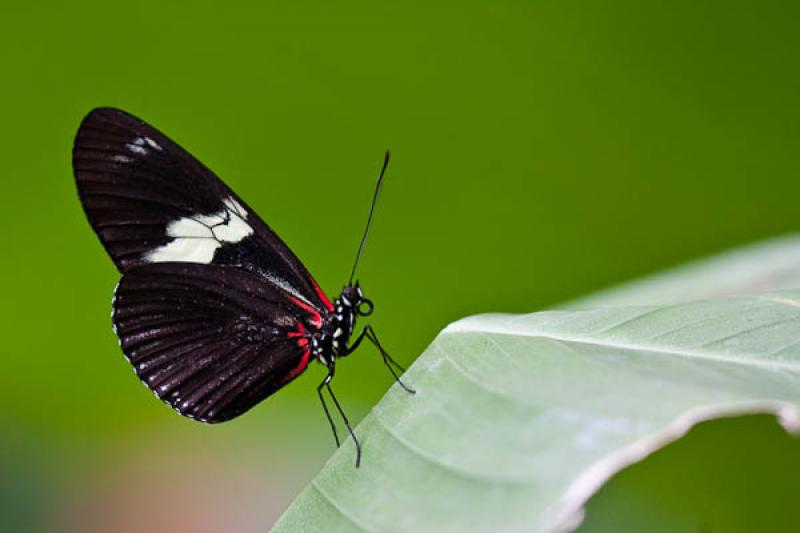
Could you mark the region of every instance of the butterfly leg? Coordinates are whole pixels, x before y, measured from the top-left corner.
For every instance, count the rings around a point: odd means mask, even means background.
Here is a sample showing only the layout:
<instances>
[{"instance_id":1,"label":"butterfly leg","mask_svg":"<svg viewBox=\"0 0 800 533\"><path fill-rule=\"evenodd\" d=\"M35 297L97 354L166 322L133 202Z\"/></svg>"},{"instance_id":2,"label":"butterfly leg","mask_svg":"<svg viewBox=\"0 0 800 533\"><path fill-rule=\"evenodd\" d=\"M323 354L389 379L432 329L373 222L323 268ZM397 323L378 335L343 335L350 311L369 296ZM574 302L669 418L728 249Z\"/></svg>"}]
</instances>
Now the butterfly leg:
<instances>
[{"instance_id":1,"label":"butterfly leg","mask_svg":"<svg viewBox=\"0 0 800 533\"><path fill-rule=\"evenodd\" d=\"M405 369L391 357L388 353L382 346L372 326L368 324L365 327L361 335L358 340L365 336L374 344L381 354L385 365L388 368L398 384L406 391L412 394L417 393L414 389L406 385L400 378L395 368L401 372L405 372Z\"/></svg>"},{"instance_id":2,"label":"butterfly leg","mask_svg":"<svg viewBox=\"0 0 800 533\"><path fill-rule=\"evenodd\" d=\"M317 388L318 395L324 411L333 433L337 448L340 446L340 442L335 424L329 410L323 395L323 388L328 386L334 374L333 365L328 368L328 373L324 380L319 385Z\"/></svg>"},{"instance_id":3,"label":"butterfly leg","mask_svg":"<svg viewBox=\"0 0 800 533\"><path fill-rule=\"evenodd\" d=\"M323 381L317 386L318 395L322 404L323 408L332 430L337 447L340 447L340 442L334 421L331 416L323 395L322 389L326 388L337 410L342 418L349 433L353 440L356 450L356 467L360 467L361 449L360 443L353 430L345 413L332 390L330 383L333 378L335 371L335 365L332 363L327 365L328 373Z\"/></svg>"},{"instance_id":4,"label":"butterfly leg","mask_svg":"<svg viewBox=\"0 0 800 533\"><path fill-rule=\"evenodd\" d=\"M405 368L394 360L382 346L379 341L375 332L371 325L367 325L365 328L365 333L367 337L378 349L382 355L385 360L396 368L401 372L405 372Z\"/></svg>"},{"instance_id":5,"label":"butterfly leg","mask_svg":"<svg viewBox=\"0 0 800 533\"><path fill-rule=\"evenodd\" d=\"M338 401L331 388L329 382L324 384L325 385L339 413L342 418L349 433L354 443L356 450L356 460L355 465L357 469L360 466L361 454L361 445L353 430L345 413Z\"/></svg>"}]
</instances>

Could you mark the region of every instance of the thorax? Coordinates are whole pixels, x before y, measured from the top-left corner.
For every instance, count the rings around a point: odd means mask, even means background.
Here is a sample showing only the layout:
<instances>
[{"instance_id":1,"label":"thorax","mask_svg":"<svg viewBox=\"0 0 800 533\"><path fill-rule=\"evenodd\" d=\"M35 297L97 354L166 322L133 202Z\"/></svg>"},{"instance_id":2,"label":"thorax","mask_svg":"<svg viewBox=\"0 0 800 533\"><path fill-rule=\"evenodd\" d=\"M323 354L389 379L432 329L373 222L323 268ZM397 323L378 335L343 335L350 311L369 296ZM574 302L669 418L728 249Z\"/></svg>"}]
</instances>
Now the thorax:
<instances>
[{"instance_id":1,"label":"thorax","mask_svg":"<svg viewBox=\"0 0 800 533\"><path fill-rule=\"evenodd\" d=\"M324 364L331 362L338 356L344 356L355 325L355 311L349 306L344 304L337 298L334 302L334 311L325 316L322 327L311 335L311 344L312 356Z\"/></svg>"}]
</instances>

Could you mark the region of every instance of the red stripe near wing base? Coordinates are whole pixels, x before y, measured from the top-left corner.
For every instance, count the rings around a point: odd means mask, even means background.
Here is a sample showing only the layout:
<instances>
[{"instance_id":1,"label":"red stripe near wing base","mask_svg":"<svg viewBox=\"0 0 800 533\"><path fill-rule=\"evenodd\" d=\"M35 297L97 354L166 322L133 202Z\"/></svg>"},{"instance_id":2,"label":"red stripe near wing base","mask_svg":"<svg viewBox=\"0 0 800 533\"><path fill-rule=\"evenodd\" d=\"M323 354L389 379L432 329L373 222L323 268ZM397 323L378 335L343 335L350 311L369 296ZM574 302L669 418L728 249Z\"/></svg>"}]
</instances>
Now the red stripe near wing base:
<instances>
[{"instance_id":1,"label":"red stripe near wing base","mask_svg":"<svg viewBox=\"0 0 800 533\"><path fill-rule=\"evenodd\" d=\"M288 332L287 336L291 338L296 338L297 347L304 348L304 354L302 359L298 366L292 371L287 379L291 379L295 377L307 367L309 355L309 341L306 330L302 323L298 322L297 325L297 329Z\"/></svg>"},{"instance_id":2,"label":"red stripe near wing base","mask_svg":"<svg viewBox=\"0 0 800 533\"><path fill-rule=\"evenodd\" d=\"M293 379L303 372L307 367L309 363L310 353L310 348L306 343L306 347L304 351L300 362L288 375L285 382L287 382ZM305 339L299 339L302 340L307 340Z\"/></svg>"},{"instance_id":3,"label":"red stripe near wing base","mask_svg":"<svg viewBox=\"0 0 800 533\"><path fill-rule=\"evenodd\" d=\"M287 334L289 338L301 337L305 336L306 332L306 330L302 323L298 322L297 325L297 329L292 331L291 331Z\"/></svg>"},{"instance_id":4,"label":"red stripe near wing base","mask_svg":"<svg viewBox=\"0 0 800 533\"><path fill-rule=\"evenodd\" d=\"M311 280L315 290L322 301L329 311L332 312L334 311L334 307L328 298L317 283L312 277Z\"/></svg>"},{"instance_id":5,"label":"red stripe near wing base","mask_svg":"<svg viewBox=\"0 0 800 533\"><path fill-rule=\"evenodd\" d=\"M312 324L316 329L320 329L322 325L322 318L320 312L316 309L297 298L293 296L288 296L292 301L301 308L311 313L312 317Z\"/></svg>"}]
</instances>

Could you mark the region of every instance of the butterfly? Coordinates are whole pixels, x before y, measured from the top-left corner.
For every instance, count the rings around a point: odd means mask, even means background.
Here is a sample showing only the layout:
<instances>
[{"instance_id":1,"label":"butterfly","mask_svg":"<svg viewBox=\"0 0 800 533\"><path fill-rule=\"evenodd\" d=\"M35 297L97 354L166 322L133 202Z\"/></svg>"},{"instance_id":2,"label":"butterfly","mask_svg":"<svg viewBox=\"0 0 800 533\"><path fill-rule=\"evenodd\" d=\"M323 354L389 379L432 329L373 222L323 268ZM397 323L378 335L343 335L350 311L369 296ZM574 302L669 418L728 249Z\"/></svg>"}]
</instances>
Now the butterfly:
<instances>
[{"instance_id":1,"label":"butterfly","mask_svg":"<svg viewBox=\"0 0 800 533\"><path fill-rule=\"evenodd\" d=\"M295 379L316 359L328 372L316 390L338 447L340 440L323 393L327 391L356 446L356 467L360 464L361 446L331 387L337 359L353 353L365 339L375 345L395 380L410 393L415 392L398 378L403 369L383 348L372 326L367 324L354 336L357 318L371 316L374 306L353 279L367 238L390 155L384 158L349 282L332 302L298 258L256 213L209 169L151 125L117 108L96 108L85 117L78 130L73 149L73 167L80 201L90 224L122 276L113 293L112 324L124 354L143 383L160 399L184 416L211 424L234 419Z\"/></svg>"}]
</instances>

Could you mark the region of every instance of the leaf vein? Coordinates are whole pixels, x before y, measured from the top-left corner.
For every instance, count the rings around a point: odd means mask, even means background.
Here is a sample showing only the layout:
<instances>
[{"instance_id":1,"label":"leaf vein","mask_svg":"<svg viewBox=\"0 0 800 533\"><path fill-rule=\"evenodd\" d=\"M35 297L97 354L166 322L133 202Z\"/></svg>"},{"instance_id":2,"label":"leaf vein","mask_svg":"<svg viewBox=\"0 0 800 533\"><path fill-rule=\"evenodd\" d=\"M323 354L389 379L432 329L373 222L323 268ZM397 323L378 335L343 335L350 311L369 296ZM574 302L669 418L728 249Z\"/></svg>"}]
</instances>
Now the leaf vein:
<instances>
[{"instance_id":1,"label":"leaf vein","mask_svg":"<svg viewBox=\"0 0 800 533\"><path fill-rule=\"evenodd\" d=\"M387 422L380 416L378 410L373 411L374 418L380 427L391 437L397 442L416 456L433 465L443 470L450 472L455 475L484 483L510 485L529 485L532 480L526 480L503 477L495 477L464 469L450 463L446 463L436 458L425 452L420 448L398 434L394 430L390 428Z\"/></svg>"},{"instance_id":2,"label":"leaf vein","mask_svg":"<svg viewBox=\"0 0 800 533\"><path fill-rule=\"evenodd\" d=\"M318 492L327 503L354 526L362 531L368 532L369 533L374 531L363 524L334 501L330 495L320 487L316 478L311 481L311 487Z\"/></svg>"},{"instance_id":3,"label":"leaf vein","mask_svg":"<svg viewBox=\"0 0 800 533\"><path fill-rule=\"evenodd\" d=\"M445 335L456 335L460 333L478 333L529 337L547 339L579 344L591 345L608 348L616 348L624 350L645 351L672 355L690 358L737 364L748 366L762 367L773 370L784 370L794 372L800 371L800 362L794 361L782 361L766 360L750 355L739 357L709 354L698 350L674 348L630 342L610 341L606 339L589 339L576 336L561 335L540 331L536 332L520 330L512 330L498 327L480 328L469 327L462 325L455 327L451 326L441 333Z\"/></svg>"}]
</instances>

